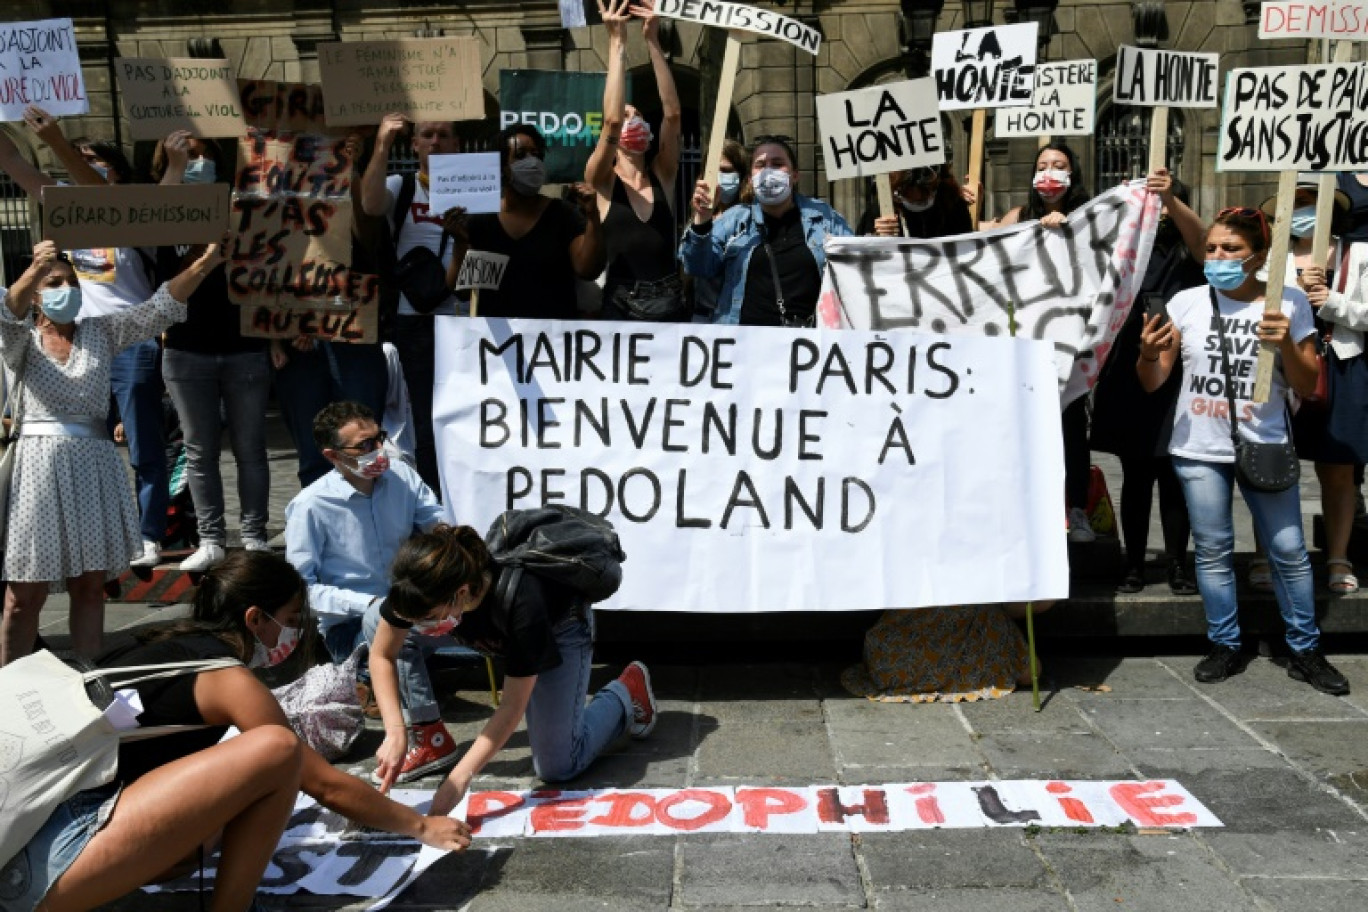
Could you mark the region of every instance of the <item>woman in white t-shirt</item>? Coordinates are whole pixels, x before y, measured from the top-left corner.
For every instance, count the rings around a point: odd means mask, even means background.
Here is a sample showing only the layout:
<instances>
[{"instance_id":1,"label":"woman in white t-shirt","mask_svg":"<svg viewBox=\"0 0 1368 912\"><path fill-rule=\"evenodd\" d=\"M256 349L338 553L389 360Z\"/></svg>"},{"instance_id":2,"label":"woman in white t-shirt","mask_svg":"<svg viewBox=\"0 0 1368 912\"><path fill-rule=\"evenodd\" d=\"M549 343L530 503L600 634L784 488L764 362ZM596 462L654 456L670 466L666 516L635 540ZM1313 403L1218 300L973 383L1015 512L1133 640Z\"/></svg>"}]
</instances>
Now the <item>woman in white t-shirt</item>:
<instances>
[{"instance_id":1,"label":"woman in white t-shirt","mask_svg":"<svg viewBox=\"0 0 1368 912\"><path fill-rule=\"evenodd\" d=\"M1206 613L1211 651L1193 670L1198 681L1221 681L1242 668L1233 555L1232 491L1236 481L1229 401L1233 397L1239 435L1248 442L1279 443L1288 440L1286 397L1289 385L1303 395L1314 390L1317 375L1313 317L1305 294L1295 287L1284 289L1279 312L1265 312L1265 283L1256 277L1269 252L1269 228L1262 211L1234 208L1219 212L1207 236L1204 270L1209 285L1182 291L1168 300L1168 321L1158 314L1145 321L1137 369L1142 387L1152 392L1165 382L1181 353L1183 377L1169 450L1188 504L1196 552L1196 574ZM1277 492L1259 492L1239 483L1260 538L1267 546L1274 575L1276 596L1286 627L1286 640L1293 652L1287 673L1329 694L1348 694L1349 684L1321 654L1315 614L1314 585L1303 533L1298 486ZM1268 402L1252 402L1260 342L1276 346L1278 359ZM1214 318L1218 310L1226 352Z\"/></svg>"}]
</instances>

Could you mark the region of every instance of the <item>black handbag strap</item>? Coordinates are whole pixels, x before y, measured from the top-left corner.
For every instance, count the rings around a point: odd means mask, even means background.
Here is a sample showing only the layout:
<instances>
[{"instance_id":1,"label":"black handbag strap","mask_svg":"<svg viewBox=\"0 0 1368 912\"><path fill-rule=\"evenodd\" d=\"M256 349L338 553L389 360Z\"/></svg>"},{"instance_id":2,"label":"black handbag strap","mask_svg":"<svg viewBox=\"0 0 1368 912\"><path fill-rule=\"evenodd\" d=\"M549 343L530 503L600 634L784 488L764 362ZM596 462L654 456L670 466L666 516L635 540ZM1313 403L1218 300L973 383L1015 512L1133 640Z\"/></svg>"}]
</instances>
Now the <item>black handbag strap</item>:
<instances>
[{"instance_id":1,"label":"black handbag strap","mask_svg":"<svg viewBox=\"0 0 1368 912\"><path fill-rule=\"evenodd\" d=\"M774 251L767 239L762 242L766 252L776 296L776 304L779 311L782 323L786 320L787 316L785 305L785 299L776 262Z\"/></svg>"},{"instance_id":2,"label":"black handbag strap","mask_svg":"<svg viewBox=\"0 0 1368 912\"><path fill-rule=\"evenodd\" d=\"M1216 292L1213 286L1208 286L1213 313L1213 319L1217 328L1225 392L1229 407L1228 416L1230 420L1232 445L1238 447L1239 442L1235 400L1233 394L1233 378L1228 356L1226 340Z\"/></svg>"}]
</instances>

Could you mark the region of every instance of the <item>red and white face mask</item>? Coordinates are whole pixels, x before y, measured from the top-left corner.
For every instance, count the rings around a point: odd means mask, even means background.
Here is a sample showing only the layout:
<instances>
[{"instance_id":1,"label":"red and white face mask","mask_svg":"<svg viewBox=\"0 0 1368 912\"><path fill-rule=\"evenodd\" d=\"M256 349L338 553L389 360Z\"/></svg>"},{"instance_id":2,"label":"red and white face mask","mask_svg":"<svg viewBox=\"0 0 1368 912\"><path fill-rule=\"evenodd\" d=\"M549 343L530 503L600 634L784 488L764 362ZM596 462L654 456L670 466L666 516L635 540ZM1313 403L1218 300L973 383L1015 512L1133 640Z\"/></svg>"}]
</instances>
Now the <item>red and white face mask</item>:
<instances>
[{"instance_id":1,"label":"red and white face mask","mask_svg":"<svg viewBox=\"0 0 1368 912\"><path fill-rule=\"evenodd\" d=\"M620 133L619 144L622 149L630 153L643 153L648 150L653 140L653 133L648 123L639 115L633 115L625 124Z\"/></svg>"},{"instance_id":2,"label":"red and white face mask","mask_svg":"<svg viewBox=\"0 0 1368 912\"><path fill-rule=\"evenodd\" d=\"M1071 174L1067 171L1056 169L1046 169L1036 172L1033 181L1033 187L1042 197L1048 200L1056 199L1064 194L1071 185Z\"/></svg>"},{"instance_id":3,"label":"red and white face mask","mask_svg":"<svg viewBox=\"0 0 1368 912\"><path fill-rule=\"evenodd\" d=\"M249 668L268 668L281 664L295 651L300 639L300 628L282 625L272 617L270 618L279 628L276 646L267 648L258 638L255 644L253 655L248 664Z\"/></svg>"},{"instance_id":4,"label":"red and white face mask","mask_svg":"<svg viewBox=\"0 0 1368 912\"><path fill-rule=\"evenodd\" d=\"M439 620L431 620L415 622L413 630L420 635L427 636L442 636L450 634L460 623L460 615L444 617Z\"/></svg>"}]
</instances>

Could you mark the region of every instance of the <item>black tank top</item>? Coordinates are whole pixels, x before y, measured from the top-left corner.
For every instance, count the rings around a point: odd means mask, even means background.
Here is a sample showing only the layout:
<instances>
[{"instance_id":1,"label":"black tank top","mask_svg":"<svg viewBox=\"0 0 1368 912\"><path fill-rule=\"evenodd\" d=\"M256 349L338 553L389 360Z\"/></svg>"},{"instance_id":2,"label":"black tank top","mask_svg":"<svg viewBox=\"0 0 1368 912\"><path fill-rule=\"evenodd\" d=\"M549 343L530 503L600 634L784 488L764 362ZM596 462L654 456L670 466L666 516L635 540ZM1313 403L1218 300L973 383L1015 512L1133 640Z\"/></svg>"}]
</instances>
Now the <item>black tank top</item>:
<instances>
[{"instance_id":1,"label":"black tank top","mask_svg":"<svg viewBox=\"0 0 1368 912\"><path fill-rule=\"evenodd\" d=\"M625 185L615 174L611 202L603 224L608 263L605 292L609 294L614 286L642 282L652 282L677 274L675 227L662 184L652 171L649 175L653 198L653 207L649 218L644 223L634 211Z\"/></svg>"}]
</instances>

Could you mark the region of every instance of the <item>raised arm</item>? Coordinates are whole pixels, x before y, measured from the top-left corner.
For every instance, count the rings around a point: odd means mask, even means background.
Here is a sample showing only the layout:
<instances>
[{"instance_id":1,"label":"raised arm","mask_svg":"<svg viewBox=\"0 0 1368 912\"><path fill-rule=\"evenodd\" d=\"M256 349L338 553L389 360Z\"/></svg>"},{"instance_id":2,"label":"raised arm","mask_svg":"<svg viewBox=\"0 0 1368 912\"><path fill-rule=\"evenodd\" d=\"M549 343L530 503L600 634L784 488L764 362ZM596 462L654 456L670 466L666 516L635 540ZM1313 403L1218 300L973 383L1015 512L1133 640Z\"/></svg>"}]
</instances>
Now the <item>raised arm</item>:
<instances>
[{"instance_id":1,"label":"raised arm","mask_svg":"<svg viewBox=\"0 0 1368 912\"><path fill-rule=\"evenodd\" d=\"M379 126L372 155L362 176L360 198L362 209L367 215L386 217L392 203L386 184L389 155L394 142L408 124L402 114L390 113L383 118Z\"/></svg>"},{"instance_id":2,"label":"raised arm","mask_svg":"<svg viewBox=\"0 0 1368 912\"><path fill-rule=\"evenodd\" d=\"M166 185L178 185L183 183L189 157L191 135L189 131L172 131L163 141L162 147L165 158L165 169L159 184Z\"/></svg>"},{"instance_id":3,"label":"raised arm","mask_svg":"<svg viewBox=\"0 0 1368 912\"><path fill-rule=\"evenodd\" d=\"M1206 228L1199 216L1187 205L1172 193L1173 178L1167 169L1161 168L1147 176L1146 186L1149 191L1158 193L1192 258L1199 263L1205 259Z\"/></svg>"},{"instance_id":4,"label":"raised arm","mask_svg":"<svg viewBox=\"0 0 1368 912\"><path fill-rule=\"evenodd\" d=\"M37 168L23 155L10 137L4 130L0 128L0 169L16 183L32 198L39 199L43 187L57 184L51 176Z\"/></svg>"},{"instance_id":5,"label":"raised arm","mask_svg":"<svg viewBox=\"0 0 1368 912\"><path fill-rule=\"evenodd\" d=\"M643 0L631 7L632 14L644 20L643 29L662 107L663 115L657 154L653 166L654 172L666 190L667 199L673 200L673 186L678 174L682 133L682 108L670 65L659 39L659 20L655 14L655 0Z\"/></svg>"},{"instance_id":6,"label":"raised arm","mask_svg":"<svg viewBox=\"0 0 1368 912\"><path fill-rule=\"evenodd\" d=\"M50 271L58 253L55 243L51 241L42 241L33 248L33 260L29 266L10 287L4 302L12 315L20 320L26 317L42 283Z\"/></svg>"},{"instance_id":7,"label":"raised arm","mask_svg":"<svg viewBox=\"0 0 1368 912\"><path fill-rule=\"evenodd\" d=\"M599 207L595 191L587 184L576 185L576 202L586 221L586 230L570 243L570 252L573 268L579 278L592 281L602 272L606 265L606 249L603 237Z\"/></svg>"},{"instance_id":8,"label":"raised arm","mask_svg":"<svg viewBox=\"0 0 1368 912\"><path fill-rule=\"evenodd\" d=\"M40 108L30 105L24 112L25 123L51 150L66 169L73 182L80 185L103 185L109 182L87 162L81 152L70 144L61 129L58 120Z\"/></svg>"},{"instance_id":9,"label":"raised arm","mask_svg":"<svg viewBox=\"0 0 1368 912\"><path fill-rule=\"evenodd\" d=\"M631 19L630 0L598 0L598 4L609 39L608 60L603 107L603 123L597 144L586 165L584 180L606 199L611 196L616 149L625 117L626 49L626 24Z\"/></svg>"},{"instance_id":10,"label":"raised arm","mask_svg":"<svg viewBox=\"0 0 1368 912\"><path fill-rule=\"evenodd\" d=\"M176 301L187 302L189 298L198 288L207 275L224 262L224 248L229 239L226 235L219 243L206 245L202 254L191 265L167 282L167 290Z\"/></svg>"}]
</instances>

